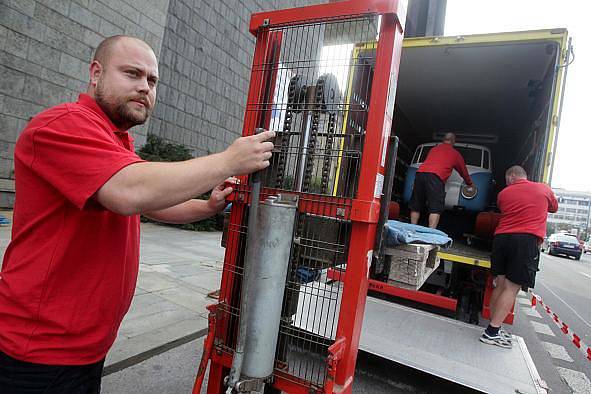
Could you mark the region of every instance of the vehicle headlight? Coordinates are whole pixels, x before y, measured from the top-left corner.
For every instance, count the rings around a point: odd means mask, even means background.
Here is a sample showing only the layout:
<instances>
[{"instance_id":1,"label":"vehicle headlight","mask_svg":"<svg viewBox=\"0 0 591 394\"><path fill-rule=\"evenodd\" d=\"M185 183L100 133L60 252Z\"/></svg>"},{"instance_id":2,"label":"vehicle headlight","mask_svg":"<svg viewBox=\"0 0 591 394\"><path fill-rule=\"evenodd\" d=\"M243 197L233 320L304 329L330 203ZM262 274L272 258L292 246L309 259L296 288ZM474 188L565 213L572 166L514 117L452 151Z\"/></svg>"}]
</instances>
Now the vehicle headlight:
<instances>
[{"instance_id":1,"label":"vehicle headlight","mask_svg":"<svg viewBox=\"0 0 591 394\"><path fill-rule=\"evenodd\" d=\"M475 198L478 193L478 189L475 185L469 186L465 184L461 187L461 194L463 198L470 200L474 198Z\"/></svg>"}]
</instances>

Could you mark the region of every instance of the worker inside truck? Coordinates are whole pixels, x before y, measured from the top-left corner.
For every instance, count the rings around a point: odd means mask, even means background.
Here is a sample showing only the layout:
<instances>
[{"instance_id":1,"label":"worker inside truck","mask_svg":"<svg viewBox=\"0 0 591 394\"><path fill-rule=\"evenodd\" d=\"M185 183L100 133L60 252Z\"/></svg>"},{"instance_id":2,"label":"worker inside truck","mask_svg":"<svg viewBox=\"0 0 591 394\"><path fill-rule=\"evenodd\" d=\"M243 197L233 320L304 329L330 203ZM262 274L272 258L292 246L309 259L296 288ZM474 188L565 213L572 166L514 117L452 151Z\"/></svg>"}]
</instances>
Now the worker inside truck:
<instances>
[{"instance_id":1,"label":"worker inside truck","mask_svg":"<svg viewBox=\"0 0 591 394\"><path fill-rule=\"evenodd\" d=\"M275 133L267 131L254 136L239 138L222 153L175 163L152 163L143 161L134 153L133 140L127 130L146 121L155 105L158 68L156 55L144 41L126 36L115 36L106 39L99 45L90 65L90 79L86 94L81 94L77 102L58 105L35 116L24 129L15 146L16 198L11 242L7 247L0 275L0 393L99 393L104 360L132 300L139 268L139 213L162 222L188 223L209 217L225 207L225 199L232 191L231 187L220 186L228 177L252 172L268 167L274 143L268 141ZM208 201L193 198L213 189Z\"/></svg>"},{"instance_id":2,"label":"worker inside truck","mask_svg":"<svg viewBox=\"0 0 591 394\"><path fill-rule=\"evenodd\" d=\"M437 228L442 211L443 212L445 204L445 183L452 173L455 168L468 186L474 187L464 160L462 156L454 147L456 137L454 133L449 132L445 134L443 142L430 150L425 160L418 169L415 179L411 199L409 205L411 212L411 224L418 224L421 211L427 210L429 214L428 221L429 228Z\"/></svg>"}]
</instances>

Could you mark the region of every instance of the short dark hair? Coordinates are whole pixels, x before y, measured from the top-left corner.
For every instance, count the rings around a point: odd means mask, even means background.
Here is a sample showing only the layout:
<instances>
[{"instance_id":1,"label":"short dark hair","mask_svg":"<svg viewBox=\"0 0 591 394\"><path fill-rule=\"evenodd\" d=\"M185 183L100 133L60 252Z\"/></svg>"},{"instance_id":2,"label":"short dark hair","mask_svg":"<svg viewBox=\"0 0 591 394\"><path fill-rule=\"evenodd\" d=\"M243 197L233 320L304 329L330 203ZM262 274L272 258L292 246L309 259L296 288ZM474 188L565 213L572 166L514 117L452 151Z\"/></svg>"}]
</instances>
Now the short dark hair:
<instances>
[{"instance_id":1,"label":"short dark hair","mask_svg":"<svg viewBox=\"0 0 591 394\"><path fill-rule=\"evenodd\" d=\"M514 165L507 169L506 173L504 174L507 176L515 176L519 178L527 178L527 174L524 168L518 165Z\"/></svg>"}]
</instances>

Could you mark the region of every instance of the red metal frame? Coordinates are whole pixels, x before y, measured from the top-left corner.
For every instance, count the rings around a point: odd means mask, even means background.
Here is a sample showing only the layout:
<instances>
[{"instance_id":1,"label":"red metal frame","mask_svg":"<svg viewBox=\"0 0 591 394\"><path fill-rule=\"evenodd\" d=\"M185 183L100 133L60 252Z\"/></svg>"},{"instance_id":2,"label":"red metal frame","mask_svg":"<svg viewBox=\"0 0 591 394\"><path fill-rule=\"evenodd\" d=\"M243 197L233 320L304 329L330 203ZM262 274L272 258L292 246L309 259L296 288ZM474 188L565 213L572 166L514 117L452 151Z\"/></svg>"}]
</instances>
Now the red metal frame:
<instances>
[{"instance_id":1,"label":"red metal frame","mask_svg":"<svg viewBox=\"0 0 591 394\"><path fill-rule=\"evenodd\" d=\"M378 292L401 298L410 300L448 310L455 311L457 307L457 300L455 299L417 290L412 290L404 289L373 279L369 279L368 284L369 290ZM332 280L343 281L346 275L338 270L329 269L327 273L327 278Z\"/></svg>"},{"instance_id":2,"label":"red metal frame","mask_svg":"<svg viewBox=\"0 0 591 394\"><path fill-rule=\"evenodd\" d=\"M351 393L368 285L368 276L378 217L380 201L375 189L377 176L384 174L383 159L385 153L384 144L388 143L392 122L394 97L402 44L402 30L406 12L403 4L397 0L354 0L279 11L252 14L249 30L257 37L247 103L261 102L265 91L274 88L264 86L265 76L264 71L254 69L256 64L272 64L277 61L279 50L274 53L267 53L267 48L275 41L280 46L281 36L270 33L268 27L338 20L360 15L382 14L370 103L361 165L358 191L355 199L320 197L327 204L335 207L334 216L350 215L352 225L347 264L347 275L343 285L342 298L335 342L329 347L328 378L324 385L324 393ZM211 394L224 392L223 378L227 374L232 362L231 354L211 353L211 365L207 392ZM241 186L235 194L235 201L230 217L230 224L241 225L250 194L246 176L241 178ZM298 382L296 378L284 375L280 370L275 372L273 386L288 393L309 393L310 389L305 382ZM236 279L232 269L223 269L220 301L231 305L233 284ZM236 232L228 234L224 265L235 266L239 257L236 252L241 235ZM261 114L254 116L247 109L242 136L252 135L261 124L268 126L267 122L261 122ZM299 206L300 211L313 210L314 205L301 198ZM217 323L220 331L225 332L228 328L228 321L222 321ZM351 212L336 212L337 205L351 207ZM274 191L266 188L261 192L261 198ZM265 102L272 103L272 95ZM272 110L270 105L263 112Z\"/></svg>"},{"instance_id":3,"label":"red metal frame","mask_svg":"<svg viewBox=\"0 0 591 394\"><path fill-rule=\"evenodd\" d=\"M299 196L298 212L320 215L328 215L334 217L345 217L354 216L355 204L355 200L348 198L330 197L319 195L311 195L301 192L290 191L290 194ZM228 201L236 203L250 204L251 195L249 185L233 185L236 192L230 195ZM375 213L374 210L367 210L357 209L355 212L360 221L371 221ZM261 192L261 201L269 196L276 195L280 192L278 189L270 188L264 188ZM379 204L378 206L378 214L379 212ZM326 206L330 207L327 210ZM337 211L340 208L341 212Z\"/></svg>"},{"instance_id":4,"label":"red metal frame","mask_svg":"<svg viewBox=\"0 0 591 394\"><path fill-rule=\"evenodd\" d=\"M384 282L369 279L369 286L370 290L376 291L401 298L410 300L448 310L455 311L457 307L457 300L452 298L417 290L410 290L396 287Z\"/></svg>"},{"instance_id":5,"label":"red metal frame","mask_svg":"<svg viewBox=\"0 0 591 394\"><path fill-rule=\"evenodd\" d=\"M312 21L325 21L333 19L342 19L346 17L374 14L387 15L394 17L395 19L394 23L401 33L406 17L406 11L405 4L398 0L350 0L282 10L257 13L252 14L249 29L254 36L260 28L269 25L279 26L280 25L292 25L311 22Z\"/></svg>"},{"instance_id":6,"label":"red metal frame","mask_svg":"<svg viewBox=\"0 0 591 394\"><path fill-rule=\"evenodd\" d=\"M210 313L208 317L208 333L203 346L203 352L201 361L198 368L197 375L192 394L200 394L201 392L202 385L206 371L208 362L211 357L211 352L213 347L215 332L216 314L217 304L206 306Z\"/></svg>"},{"instance_id":7,"label":"red metal frame","mask_svg":"<svg viewBox=\"0 0 591 394\"><path fill-rule=\"evenodd\" d=\"M490 320L491 313L490 312L490 300L492 296L492 293L494 289L493 284L493 276L489 274L487 278L484 296L483 301L483 306L481 314L484 319ZM504 323L512 325L514 321L515 313L514 314L515 305L513 305L510 312L505 319Z\"/></svg>"}]
</instances>

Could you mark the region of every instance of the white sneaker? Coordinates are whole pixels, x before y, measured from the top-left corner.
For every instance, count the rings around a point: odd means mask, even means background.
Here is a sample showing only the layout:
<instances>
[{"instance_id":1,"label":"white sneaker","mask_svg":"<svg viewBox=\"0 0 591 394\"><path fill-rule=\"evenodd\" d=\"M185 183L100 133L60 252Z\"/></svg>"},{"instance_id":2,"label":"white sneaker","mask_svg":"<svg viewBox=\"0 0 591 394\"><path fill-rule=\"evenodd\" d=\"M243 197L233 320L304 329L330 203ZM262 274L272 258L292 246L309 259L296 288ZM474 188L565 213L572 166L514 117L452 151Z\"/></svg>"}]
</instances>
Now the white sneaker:
<instances>
[{"instance_id":1,"label":"white sneaker","mask_svg":"<svg viewBox=\"0 0 591 394\"><path fill-rule=\"evenodd\" d=\"M508 348L508 349L512 348L512 342L499 334L492 336L489 335L485 332L484 331L479 340L484 343L498 346L504 348Z\"/></svg>"},{"instance_id":2,"label":"white sneaker","mask_svg":"<svg viewBox=\"0 0 591 394\"><path fill-rule=\"evenodd\" d=\"M504 338L512 342L513 340L513 335L507 332L502 328L499 328L499 335Z\"/></svg>"}]
</instances>

